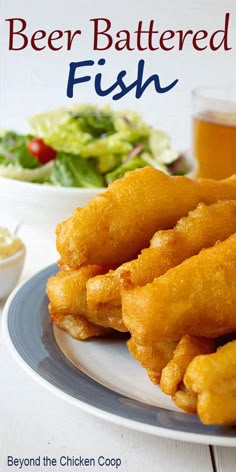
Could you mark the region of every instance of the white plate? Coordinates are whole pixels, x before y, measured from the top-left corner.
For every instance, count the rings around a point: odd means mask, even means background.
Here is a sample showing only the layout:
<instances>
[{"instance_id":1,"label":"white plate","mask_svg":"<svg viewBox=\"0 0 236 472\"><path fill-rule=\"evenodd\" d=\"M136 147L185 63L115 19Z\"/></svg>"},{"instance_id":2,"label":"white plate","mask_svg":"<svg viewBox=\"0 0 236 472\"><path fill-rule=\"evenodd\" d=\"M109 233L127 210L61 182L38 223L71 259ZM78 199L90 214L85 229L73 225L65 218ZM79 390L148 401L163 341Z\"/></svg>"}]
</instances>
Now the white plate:
<instances>
[{"instance_id":1,"label":"white plate","mask_svg":"<svg viewBox=\"0 0 236 472\"><path fill-rule=\"evenodd\" d=\"M47 308L48 299L45 295L45 287L47 280L52 274L57 272L57 266L53 265L45 269L34 276L13 293L6 305L3 317L3 331L9 347L20 364L38 381L65 400L70 402L79 407L105 419L133 429L168 438L200 443L236 447L236 427L203 426L196 415L189 415L177 409L166 395L162 394L158 387L151 384L146 375L145 371L129 354L122 336L111 338L97 339L85 342L76 341L57 328L53 331Z\"/></svg>"}]
</instances>

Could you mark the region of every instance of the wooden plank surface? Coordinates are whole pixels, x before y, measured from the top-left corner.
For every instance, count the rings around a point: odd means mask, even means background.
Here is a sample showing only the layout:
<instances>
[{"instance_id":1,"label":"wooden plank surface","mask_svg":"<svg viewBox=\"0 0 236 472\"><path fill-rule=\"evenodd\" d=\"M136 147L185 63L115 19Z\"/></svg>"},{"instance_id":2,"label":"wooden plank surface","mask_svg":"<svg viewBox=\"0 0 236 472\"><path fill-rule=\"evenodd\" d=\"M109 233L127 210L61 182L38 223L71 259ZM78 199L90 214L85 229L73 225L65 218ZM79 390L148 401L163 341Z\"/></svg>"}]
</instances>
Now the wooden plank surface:
<instances>
[{"instance_id":1,"label":"wooden plank surface","mask_svg":"<svg viewBox=\"0 0 236 472\"><path fill-rule=\"evenodd\" d=\"M213 447L217 472L235 472L236 470L236 448L220 447Z\"/></svg>"}]
</instances>

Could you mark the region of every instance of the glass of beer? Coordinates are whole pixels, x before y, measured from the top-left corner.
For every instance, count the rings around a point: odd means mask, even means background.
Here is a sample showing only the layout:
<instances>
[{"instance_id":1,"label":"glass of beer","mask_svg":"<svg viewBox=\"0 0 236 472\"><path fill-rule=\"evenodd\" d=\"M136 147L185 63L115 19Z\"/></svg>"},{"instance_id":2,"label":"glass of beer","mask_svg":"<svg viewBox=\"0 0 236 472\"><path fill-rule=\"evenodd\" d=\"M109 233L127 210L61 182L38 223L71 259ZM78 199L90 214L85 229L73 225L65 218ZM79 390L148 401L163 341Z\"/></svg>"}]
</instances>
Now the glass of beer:
<instances>
[{"instance_id":1,"label":"glass of beer","mask_svg":"<svg viewBox=\"0 0 236 472\"><path fill-rule=\"evenodd\" d=\"M224 179L236 173L236 88L200 88L193 91L193 155L197 162L197 176L200 177L218 179Z\"/></svg>"}]
</instances>

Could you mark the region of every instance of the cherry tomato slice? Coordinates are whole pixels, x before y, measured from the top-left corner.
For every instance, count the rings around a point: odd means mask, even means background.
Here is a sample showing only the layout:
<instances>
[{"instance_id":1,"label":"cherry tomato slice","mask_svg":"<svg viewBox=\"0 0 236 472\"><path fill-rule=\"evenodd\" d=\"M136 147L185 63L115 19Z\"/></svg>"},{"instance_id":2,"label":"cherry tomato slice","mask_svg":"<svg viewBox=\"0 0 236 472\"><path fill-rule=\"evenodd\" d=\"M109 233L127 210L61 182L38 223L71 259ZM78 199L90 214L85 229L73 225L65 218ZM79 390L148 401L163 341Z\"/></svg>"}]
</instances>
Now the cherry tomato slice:
<instances>
[{"instance_id":1,"label":"cherry tomato slice","mask_svg":"<svg viewBox=\"0 0 236 472\"><path fill-rule=\"evenodd\" d=\"M44 164L56 158L57 153L54 149L44 143L44 141L40 138L34 138L28 143L27 147L30 154L37 158L40 163Z\"/></svg>"}]
</instances>

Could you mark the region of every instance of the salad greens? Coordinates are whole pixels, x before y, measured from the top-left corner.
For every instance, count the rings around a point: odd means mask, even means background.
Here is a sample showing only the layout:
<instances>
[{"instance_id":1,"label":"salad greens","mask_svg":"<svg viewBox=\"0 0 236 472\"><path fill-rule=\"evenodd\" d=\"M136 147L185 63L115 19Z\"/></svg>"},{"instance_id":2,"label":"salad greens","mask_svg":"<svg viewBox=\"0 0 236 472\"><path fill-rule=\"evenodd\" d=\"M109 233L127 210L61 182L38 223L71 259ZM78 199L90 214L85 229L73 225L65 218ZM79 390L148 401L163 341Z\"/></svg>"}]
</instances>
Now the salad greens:
<instances>
[{"instance_id":1,"label":"salad greens","mask_svg":"<svg viewBox=\"0 0 236 472\"><path fill-rule=\"evenodd\" d=\"M86 188L95 187L102 187L105 185L103 177L97 173L96 168L94 161L90 160L86 160L82 158L78 155L68 154L63 152L59 152L55 161L55 164L51 174L51 182L56 185L61 185L67 187L82 187Z\"/></svg>"},{"instance_id":2,"label":"salad greens","mask_svg":"<svg viewBox=\"0 0 236 472\"><path fill-rule=\"evenodd\" d=\"M112 111L108 106L101 108L91 105L81 105L65 109L61 109L33 116L29 121L31 129L29 134L24 135L9 131L2 134L0 138L0 176L29 181L69 187L97 188L106 186L115 179L122 177L127 170L131 170L148 165L168 173L185 173L187 169L181 157L181 167L178 166L178 154L171 146L169 136L162 131L149 127L138 114L132 111Z\"/></svg>"},{"instance_id":3,"label":"salad greens","mask_svg":"<svg viewBox=\"0 0 236 472\"><path fill-rule=\"evenodd\" d=\"M0 140L0 163L4 165L12 165L15 167L19 167L23 168L34 169L40 167L40 163L36 158L31 155L27 148L28 143L31 141L32 137L31 135L20 135L12 131L9 131L4 134Z\"/></svg>"},{"instance_id":4,"label":"salad greens","mask_svg":"<svg viewBox=\"0 0 236 472\"><path fill-rule=\"evenodd\" d=\"M106 180L108 184L117 179L120 178L124 177L124 174L128 171L147 166L147 164L145 161L138 157L134 157L134 158L123 164L118 167L109 173L106 174Z\"/></svg>"}]
</instances>

